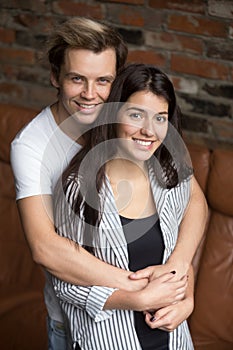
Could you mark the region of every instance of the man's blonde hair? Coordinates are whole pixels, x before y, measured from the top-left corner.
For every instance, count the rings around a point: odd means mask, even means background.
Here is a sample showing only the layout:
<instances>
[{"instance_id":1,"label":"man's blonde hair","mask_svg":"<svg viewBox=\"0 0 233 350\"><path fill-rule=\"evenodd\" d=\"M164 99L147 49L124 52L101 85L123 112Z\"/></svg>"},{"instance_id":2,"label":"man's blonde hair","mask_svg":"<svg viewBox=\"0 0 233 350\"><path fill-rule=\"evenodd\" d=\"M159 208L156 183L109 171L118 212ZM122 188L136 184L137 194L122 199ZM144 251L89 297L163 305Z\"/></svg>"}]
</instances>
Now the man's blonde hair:
<instances>
[{"instance_id":1,"label":"man's blonde hair","mask_svg":"<svg viewBox=\"0 0 233 350\"><path fill-rule=\"evenodd\" d=\"M56 78L58 79L60 73L61 65L64 63L65 51L70 48L81 49L86 49L98 53L110 48L114 49L116 53L116 69L117 71L124 66L127 57L128 51L127 47L120 35L114 28L104 23L92 20L92 19L80 17L73 17L57 27L48 40L48 45L47 52L52 71Z\"/></svg>"}]
</instances>

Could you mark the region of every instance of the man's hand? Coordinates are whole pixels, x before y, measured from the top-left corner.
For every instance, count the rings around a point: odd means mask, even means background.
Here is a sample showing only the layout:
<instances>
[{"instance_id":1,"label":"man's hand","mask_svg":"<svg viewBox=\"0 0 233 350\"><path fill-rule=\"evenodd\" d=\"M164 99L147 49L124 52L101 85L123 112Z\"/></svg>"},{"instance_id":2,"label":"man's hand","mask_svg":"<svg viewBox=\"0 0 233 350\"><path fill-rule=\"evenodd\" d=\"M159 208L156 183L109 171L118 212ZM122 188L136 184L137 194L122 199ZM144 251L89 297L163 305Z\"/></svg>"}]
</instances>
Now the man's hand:
<instances>
[{"instance_id":1,"label":"man's hand","mask_svg":"<svg viewBox=\"0 0 233 350\"><path fill-rule=\"evenodd\" d=\"M156 311L153 316L150 312L145 312L145 321L149 327L153 329L158 328L162 330L170 332L174 330L181 323L188 318L191 314L193 310L194 305L192 296L172 305L167 306Z\"/></svg>"}]
</instances>

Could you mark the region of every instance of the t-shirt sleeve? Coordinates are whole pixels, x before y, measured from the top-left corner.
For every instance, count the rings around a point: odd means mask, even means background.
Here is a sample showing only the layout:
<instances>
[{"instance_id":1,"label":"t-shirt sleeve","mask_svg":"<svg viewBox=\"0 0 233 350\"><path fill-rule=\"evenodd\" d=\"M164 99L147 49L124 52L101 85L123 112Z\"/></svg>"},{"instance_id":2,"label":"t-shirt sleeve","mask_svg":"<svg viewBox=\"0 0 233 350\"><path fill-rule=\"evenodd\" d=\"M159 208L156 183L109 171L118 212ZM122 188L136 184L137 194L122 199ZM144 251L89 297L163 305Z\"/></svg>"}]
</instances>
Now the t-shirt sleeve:
<instances>
[{"instance_id":1,"label":"t-shirt sleeve","mask_svg":"<svg viewBox=\"0 0 233 350\"><path fill-rule=\"evenodd\" d=\"M16 200L36 195L45 194L52 194L52 190L51 175L49 172L49 170L43 162L43 151L32 142L30 147L30 145L26 143L20 142L18 140L14 140L11 145L11 163L15 180Z\"/></svg>"}]
</instances>

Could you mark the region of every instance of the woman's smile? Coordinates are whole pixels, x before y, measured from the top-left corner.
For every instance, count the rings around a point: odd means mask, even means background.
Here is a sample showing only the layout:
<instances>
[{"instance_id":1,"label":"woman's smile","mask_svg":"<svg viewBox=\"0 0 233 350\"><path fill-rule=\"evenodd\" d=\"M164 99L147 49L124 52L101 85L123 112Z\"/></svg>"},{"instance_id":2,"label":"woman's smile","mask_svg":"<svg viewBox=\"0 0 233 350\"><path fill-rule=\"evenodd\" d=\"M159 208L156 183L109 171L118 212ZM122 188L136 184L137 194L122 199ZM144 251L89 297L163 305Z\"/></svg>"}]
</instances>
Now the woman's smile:
<instances>
[{"instance_id":1,"label":"woman's smile","mask_svg":"<svg viewBox=\"0 0 233 350\"><path fill-rule=\"evenodd\" d=\"M136 161L147 161L161 144L166 136L168 125L168 103L164 98L147 91L140 91L131 95L129 99L124 104L119 112L118 117L119 124L118 125L118 131L117 135L120 140L119 141L120 146L118 151L123 152L128 155L127 156Z\"/></svg>"}]
</instances>

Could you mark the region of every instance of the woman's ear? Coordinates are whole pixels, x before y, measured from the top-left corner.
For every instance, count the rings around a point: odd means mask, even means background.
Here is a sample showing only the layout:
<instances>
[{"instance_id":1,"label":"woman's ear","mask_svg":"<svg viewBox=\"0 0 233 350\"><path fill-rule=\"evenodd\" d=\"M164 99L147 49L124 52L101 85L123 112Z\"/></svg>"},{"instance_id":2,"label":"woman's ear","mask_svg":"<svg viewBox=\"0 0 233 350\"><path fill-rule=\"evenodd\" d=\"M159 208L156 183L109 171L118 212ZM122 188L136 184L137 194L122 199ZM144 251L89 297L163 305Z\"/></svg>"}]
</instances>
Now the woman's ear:
<instances>
[{"instance_id":1,"label":"woman's ear","mask_svg":"<svg viewBox=\"0 0 233 350\"><path fill-rule=\"evenodd\" d=\"M59 83L56 76L55 77L55 73L51 71L50 74L50 79L51 83L55 88L59 88L59 86L60 88Z\"/></svg>"}]
</instances>

